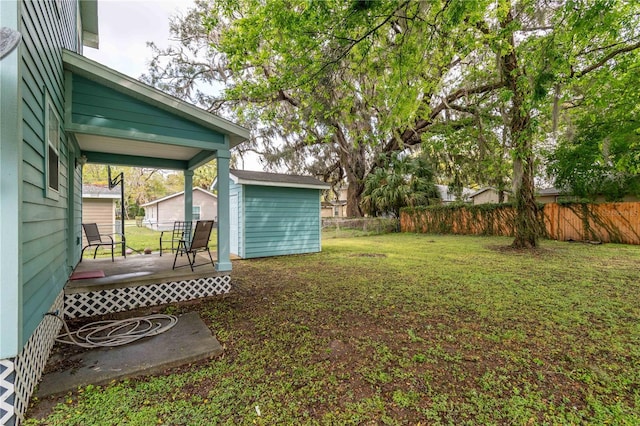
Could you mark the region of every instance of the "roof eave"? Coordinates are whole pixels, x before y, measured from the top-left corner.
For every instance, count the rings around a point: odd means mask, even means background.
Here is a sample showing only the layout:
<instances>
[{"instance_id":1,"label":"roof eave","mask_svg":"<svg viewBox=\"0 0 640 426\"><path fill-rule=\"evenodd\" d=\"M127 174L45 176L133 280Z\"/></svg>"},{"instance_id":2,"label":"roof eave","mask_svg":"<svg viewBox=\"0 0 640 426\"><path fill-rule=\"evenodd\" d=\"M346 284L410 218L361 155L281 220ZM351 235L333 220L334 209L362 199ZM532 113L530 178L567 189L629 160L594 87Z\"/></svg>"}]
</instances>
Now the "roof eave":
<instances>
[{"instance_id":1,"label":"roof eave","mask_svg":"<svg viewBox=\"0 0 640 426\"><path fill-rule=\"evenodd\" d=\"M92 48L99 49L99 43L98 8L97 0L84 0L79 2L81 23L82 27L82 40L84 45Z\"/></svg>"},{"instance_id":2,"label":"roof eave","mask_svg":"<svg viewBox=\"0 0 640 426\"><path fill-rule=\"evenodd\" d=\"M329 189L331 185L325 184L306 184L298 183L276 182L264 181L241 179L234 176L232 178L235 184L260 186L279 187L301 188L312 189Z\"/></svg>"},{"instance_id":3,"label":"roof eave","mask_svg":"<svg viewBox=\"0 0 640 426\"><path fill-rule=\"evenodd\" d=\"M172 194L166 196L140 205L140 207L147 207L158 204L160 203L179 196L184 195L185 191L181 191L176 193ZM193 191L200 191L217 199L217 195L210 192L199 187L195 187L194 186Z\"/></svg>"},{"instance_id":4,"label":"roof eave","mask_svg":"<svg viewBox=\"0 0 640 426\"><path fill-rule=\"evenodd\" d=\"M83 199L121 199L120 195L114 194L103 194L87 193L83 193L82 196Z\"/></svg>"},{"instance_id":5,"label":"roof eave","mask_svg":"<svg viewBox=\"0 0 640 426\"><path fill-rule=\"evenodd\" d=\"M63 60L64 68L76 74L97 82L120 92L197 123L203 126L228 136L230 149L249 139L249 130L245 128L178 99L150 86L85 57L63 49Z\"/></svg>"}]
</instances>

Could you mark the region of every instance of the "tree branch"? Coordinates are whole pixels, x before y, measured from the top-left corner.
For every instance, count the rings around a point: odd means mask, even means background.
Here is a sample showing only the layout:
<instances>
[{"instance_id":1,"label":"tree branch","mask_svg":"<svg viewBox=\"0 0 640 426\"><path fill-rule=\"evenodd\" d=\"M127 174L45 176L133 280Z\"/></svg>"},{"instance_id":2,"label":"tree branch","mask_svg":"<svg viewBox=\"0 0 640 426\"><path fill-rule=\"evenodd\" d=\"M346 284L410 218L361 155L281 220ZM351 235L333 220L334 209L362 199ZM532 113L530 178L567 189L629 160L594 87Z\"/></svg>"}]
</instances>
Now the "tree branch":
<instances>
[{"instance_id":1,"label":"tree branch","mask_svg":"<svg viewBox=\"0 0 640 426\"><path fill-rule=\"evenodd\" d=\"M361 42L367 38L372 34L376 32L387 23L394 17L396 12L405 6L410 2L406 1L401 4L395 9L394 13L389 14L377 25L365 32L363 35L356 39L352 40L350 44L336 57L329 60L324 63L316 73L309 78L312 79L319 75L323 73L325 69L332 65L337 63L347 55L357 44Z\"/></svg>"},{"instance_id":2,"label":"tree branch","mask_svg":"<svg viewBox=\"0 0 640 426\"><path fill-rule=\"evenodd\" d=\"M630 52L640 48L640 41L634 44L629 45L611 52L594 64L590 66L585 69L575 73L572 73L571 77L576 78L580 78L588 73L597 69L603 66L607 62L611 59L620 54Z\"/></svg>"}]
</instances>

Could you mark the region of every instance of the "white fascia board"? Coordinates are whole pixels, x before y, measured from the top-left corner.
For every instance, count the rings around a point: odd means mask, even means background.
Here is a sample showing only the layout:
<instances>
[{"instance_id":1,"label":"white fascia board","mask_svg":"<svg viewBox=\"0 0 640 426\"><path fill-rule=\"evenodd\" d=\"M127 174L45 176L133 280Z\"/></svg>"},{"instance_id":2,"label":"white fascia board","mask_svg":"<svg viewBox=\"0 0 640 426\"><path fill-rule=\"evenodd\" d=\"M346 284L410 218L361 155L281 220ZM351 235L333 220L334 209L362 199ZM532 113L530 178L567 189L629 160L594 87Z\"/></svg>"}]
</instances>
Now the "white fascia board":
<instances>
[{"instance_id":1,"label":"white fascia board","mask_svg":"<svg viewBox=\"0 0 640 426\"><path fill-rule=\"evenodd\" d=\"M159 203L179 196L184 195L184 191L181 191L176 193L168 195L162 198L140 205L140 207L148 207ZM200 191L204 193L217 199L217 195L198 187L194 187L192 191Z\"/></svg>"},{"instance_id":2,"label":"white fascia board","mask_svg":"<svg viewBox=\"0 0 640 426\"><path fill-rule=\"evenodd\" d=\"M202 192L207 195L211 196L215 198L217 198L217 195L211 192L199 187L194 187L193 189L194 191L198 191Z\"/></svg>"},{"instance_id":3,"label":"white fascia board","mask_svg":"<svg viewBox=\"0 0 640 426\"><path fill-rule=\"evenodd\" d=\"M87 193L83 193L82 196L83 199L120 199L120 195L116 194L99 194Z\"/></svg>"}]
</instances>

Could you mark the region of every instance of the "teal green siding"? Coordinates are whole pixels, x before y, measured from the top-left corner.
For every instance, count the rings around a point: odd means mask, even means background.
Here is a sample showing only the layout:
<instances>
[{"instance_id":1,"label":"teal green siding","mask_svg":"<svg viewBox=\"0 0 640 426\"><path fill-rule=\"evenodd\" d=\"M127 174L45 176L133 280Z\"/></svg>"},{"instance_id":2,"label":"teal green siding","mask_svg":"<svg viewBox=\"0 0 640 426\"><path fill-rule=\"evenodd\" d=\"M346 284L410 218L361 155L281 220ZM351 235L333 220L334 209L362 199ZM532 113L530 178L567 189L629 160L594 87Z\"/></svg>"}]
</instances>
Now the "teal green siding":
<instances>
[{"instance_id":1,"label":"teal green siding","mask_svg":"<svg viewBox=\"0 0 640 426\"><path fill-rule=\"evenodd\" d=\"M77 75L73 75L72 90L72 120L73 124L155 135L159 141L165 137L176 138L214 143L224 144L224 136L204 127L112 89Z\"/></svg>"},{"instance_id":2,"label":"teal green siding","mask_svg":"<svg viewBox=\"0 0 640 426\"><path fill-rule=\"evenodd\" d=\"M20 66L22 103L20 109L22 132L22 178L20 183L21 203L20 257L22 276L21 288L22 310L22 345L29 338L66 283L72 265L79 259L79 250L70 250L72 234L70 230L69 201L81 200L80 185L74 185L72 197L69 192L70 183L82 180L74 165L74 159L69 156L69 142L63 132L59 150L59 187L57 199L46 198L45 154L46 150L45 131L45 112L47 95L60 118L64 116L64 78L62 62L62 48L78 51L78 37L76 33L77 1L40 1L36 2L21 2L22 61Z\"/></svg>"},{"instance_id":3,"label":"teal green siding","mask_svg":"<svg viewBox=\"0 0 640 426\"><path fill-rule=\"evenodd\" d=\"M316 252L321 251L320 234L320 191L316 189L290 188L264 186L244 185L241 220L243 231L242 241L244 257L249 258Z\"/></svg>"}]
</instances>

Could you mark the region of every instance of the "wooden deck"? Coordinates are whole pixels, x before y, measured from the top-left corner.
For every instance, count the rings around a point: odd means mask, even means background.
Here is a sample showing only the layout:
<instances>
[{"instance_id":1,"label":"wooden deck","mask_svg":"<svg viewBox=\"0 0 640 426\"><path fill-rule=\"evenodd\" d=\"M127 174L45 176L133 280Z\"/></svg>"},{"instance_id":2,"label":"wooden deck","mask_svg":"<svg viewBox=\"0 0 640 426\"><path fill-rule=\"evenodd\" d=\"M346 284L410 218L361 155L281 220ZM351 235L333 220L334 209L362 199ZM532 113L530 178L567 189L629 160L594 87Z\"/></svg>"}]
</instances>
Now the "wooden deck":
<instances>
[{"instance_id":1,"label":"wooden deck","mask_svg":"<svg viewBox=\"0 0 640 426\"><path fill-rule=\"evenodd\" d=\"M65 294L93 291L100 289L108 289L159 283L180 281L229 274L229 272L219 273L210 262L206 254L199 253L196 262L193 273L185 256L178 256L175 271L172 267L174 259L174 253L164 253L162 257L156 253L146 255L133 254L126 257L116 257L113 263L110 258L101 258L97 259L85 258L77 266L73 272L103 271L106 277L98 278L70 280L65 287ZM216 253L212 252L212 257L216 260Z\"/></svg>"},{"instance_id":2,"label":"wooden deck","mask_svg":"<svg viewBox=\"0 0 640 426\"><path fill-rule=\"evenodd\" d=\"M130 255L126 257L117 257L113 263L110 258L94 259L86 258L75 268L74 273L87 272L103 272L105 277L73 280L68 281L64 290L65 317L70 318L92 316L150 306L195 299L228 292L231 287L231 271L217 272L206 254L198 253L193 273L185 256L177 256L176 269L172 269L174 255L168 252L162 256L156 253L147 255ZM217 257L212 253L215 262Z\"/></svg>"}]
</instances>

